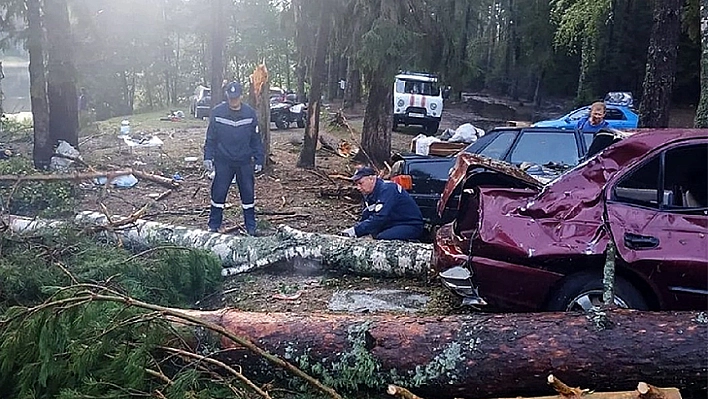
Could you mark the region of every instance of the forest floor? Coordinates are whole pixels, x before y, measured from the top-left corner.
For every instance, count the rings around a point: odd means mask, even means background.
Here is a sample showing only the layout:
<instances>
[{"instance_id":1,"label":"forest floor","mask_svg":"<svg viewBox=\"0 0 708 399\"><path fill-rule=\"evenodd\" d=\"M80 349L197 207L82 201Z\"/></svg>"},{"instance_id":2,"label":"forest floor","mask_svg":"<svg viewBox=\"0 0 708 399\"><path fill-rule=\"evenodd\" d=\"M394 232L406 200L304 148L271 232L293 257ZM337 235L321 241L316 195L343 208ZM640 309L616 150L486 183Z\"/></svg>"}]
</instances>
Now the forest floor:
<instances>
[{"instance_id":1,"label":"forest floor","mask_svg":"<svg viewBox=\"0 0 708 399\"><path fill-rule=\"evenodd\" d=\"M157 137L164 143L161 147L129 147L119 138L120 118L98 123L82 132L79 142L79 149L86 163L96 170L116 170L130 167L167 177L180 176L180 187L157 202L153 198L168 189L148 180L140 180L133 188L107 188L86 180L79 185L80 210L102 211L104 205L109 214L127 216L150 203L150 207L144 218L163 223L205 229L209 211L211 182L202 169L202 150L207 122L189 117L175 121L160 120L167 112L134 115L129 117L133 139ZM456 307L456 301L435 281L395 280L326 273L316 269L292 266L275 270L265 270L229 278L222 293L203 307L233 306L248 311L322 312L341 311L365 312L382 311L418 312L436 314L465 311ZM353 161L324 148L318 149L316 156L316 168L307 170L296 167L303 136L303 128L271 131L271 165L256 177L256 209L259 233L267 234L282 223L303 231L334 234L354 224L358 218L361 199L346 178L352 174L356 166ZM473 108L466 104L446 104L440 129L454 128L468 122L485 129L506 124L507 120L529 121L561 115L568 105L557 104L538 113L518 102L504 104L499 100L497 106L486 109ZM321 120L321 132L337 140L345 140L357 147L363 121L364 108L358 107L344 114L355 133L339 127L329 126L327 117ZM223 228L231 234L243 234L238 191L234 184L229 193ZM406 152L419 129L409 128L401 133L392 133L392 152ZM689 116L685 115L673 125L689 127Z\"/></svg>"}]
</instances>

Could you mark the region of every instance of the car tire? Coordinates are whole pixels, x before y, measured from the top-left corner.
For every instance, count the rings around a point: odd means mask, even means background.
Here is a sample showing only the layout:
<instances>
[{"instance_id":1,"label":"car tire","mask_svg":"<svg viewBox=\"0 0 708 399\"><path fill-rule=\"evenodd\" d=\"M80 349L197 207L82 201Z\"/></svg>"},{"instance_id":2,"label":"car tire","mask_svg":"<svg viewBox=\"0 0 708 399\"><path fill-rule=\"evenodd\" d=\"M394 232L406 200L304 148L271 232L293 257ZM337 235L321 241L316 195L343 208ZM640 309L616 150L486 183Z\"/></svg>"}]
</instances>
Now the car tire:
<instances>
[{"instance_id":1,"label":"car tire","mask_svg":"<svg viewBox=\"0 0 708 399\"><path fill-rule=\"evenodd\" d=\"M305 117L302 113L298 118L296 122L298 128L304 128L305 126Z\"/></svg>"},{"instance_id":2,"label":"car tire","mask_svg":"<svg viewBox=\"0 0 708 399\"><path fill-rule=\"evenodd\" d=\"M281 113L276 116L275 120L275 124L278 129L287 129L289 125L287 121L287 117L288 116L283 113Z\"/></svg>"},{"instance_id":3,"label":"car tire","mask_svg":"<svg viewBox=\"0 0 708 399\"><path fill-rule=\"evenodd\" d=\"M438 131L439 127L439 122L435 121L437 122L430 122L427 126L427 133L430 135L436 135Z\"/></svg>"},{"instance_id":4,"label":"car tire","mask_svg":"<svg viewBox=\"0 0 708 399\"><path fill-rule=\"evenodd\" d=\"M566 277L560 287L553 293L546 306L546 310L553 311L587 311L593 306L600 305L602 301L603 287L603 279L601 271L594 271L592 272L582 272ZM618 307L642 310L648 310L648 306L641 292L635 288L632 284L620 276L615 276L615 303Z\"/></svg>"}]
</instances>

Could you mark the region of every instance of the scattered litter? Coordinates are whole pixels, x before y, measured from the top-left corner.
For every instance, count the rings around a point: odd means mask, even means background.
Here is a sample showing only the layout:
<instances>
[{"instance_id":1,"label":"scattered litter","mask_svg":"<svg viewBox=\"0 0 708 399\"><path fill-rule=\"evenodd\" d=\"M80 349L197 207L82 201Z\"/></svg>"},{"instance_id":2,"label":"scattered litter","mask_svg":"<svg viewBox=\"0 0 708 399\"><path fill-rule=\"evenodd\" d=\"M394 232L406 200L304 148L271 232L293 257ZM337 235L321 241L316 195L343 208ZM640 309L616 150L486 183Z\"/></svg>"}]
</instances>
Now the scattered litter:
<instances>
[{"instance_id":1,"label":"scattered litter","mask_svg":"<svg viewBox=\"0 0 708 399\"><path fill-rule=\"evenodd\" d=\"M287 300L291 301L296 300L300 298L302 294L302 291L299 291L294 294L290 295L281 294L279 293L272 296L274 299L283 300Z\"/></svg>"},{"instance_id":2,"label":"scattered litter","mask_svg":"<svg viewBox=\"0 0 708 399\"><path fill-rule=\"evenodd\" d=\"M59 144L54 152L59 156L53 156L50 160L50 169L56 171L66 171L74 162L74 160L82 160L81 156L79 151L77 150L67 142L59 139Z\"/></svg>"},{"instance_id":3,"label":"scattered litter","mask_svg":"<svg viewBox=\"0 0 708 399\"><path fill-rule=\"evenodd\" d=\"M200 159L198 157L192 156L187 156L189 157L185 157L184 160L186 162L196 162Z\"/></svg>"},{"instance_id":4,"label":"scattered litter","mask_svg":"<svg viewBox=\"0 0 708 399\"><path fill-rule=\"evenodd\" d=\"M137 160L133 162L133 165L136 166L142 166L146 165L146 163L138 160Z\"/></svg>"},{"instance_id":5,"label":"scattered litter","mask_svg":"<svg viewBox=\"0 0 708 399\"><path fill-rule=\"evenodd\" d=\"M163 121L171 121L175 122L183 120L185 116L184 112L180 110L175 110L177 111L172 111L165 117L161 117L160 120Z\"/></svg>"},{"instance_id":6,"label":"scattered litter","mask_svg":"<svg viewBox=\"0 0 708 399\"><path fill-rule=\"evenodd\" d=\"M485 134L484 130L476 127L470 123L466 123L461 125L456 129L454 134L450 137L449 142L455 142L472 143Z\"/></svg>"},{"instance_id":7,"label":"scattered litter","mask_svg":"<svg viewBox=\"0 0 708 399\"><path fill-rule=\"evenodd\" d=\"M121 120L120 133L119 137L129 136L130 134L130 121L128 120L123 120L122 122Z\"/></svg>"},{"instance_id":8,"label":"scattered litter","mask_svg":"<svg viewBox=\"0 0 708 399\"><path fill-rule=\"evenodd\" d=\"M427 136L423 134L420 134L414 138L415 146L415 153L419 155L428 155L430 146L434 142L440 142L441 140L435 137L431 136Z\"/></svg>"},{"instance_id":9,"label":"scattered litter","mask_svg":"<svg viewBox=\"0 0 708 399\"><path fill-rule=\"evenodd\" d=\"M130 188L134 186L138 183L138 179L132 174L117 176L111 180L110 184L114 185L118 188ZM105 185L108 177L99 177L94 180L96 184L101 185Z\"/></svg>"},{"instance_id":10,"label":"scattered litter","mask_svg":"<svg viewBox=\"0 0 708 399\"><path fill-rule=\"evenodd\" d=\"M129 136L125 136L121 138L131 149L135 147L161 147L164 143L159 137L155 136L149 136L142 138L138 139L134 139Z\"/></svg>"},{"instance_id":11,"label":"scattered litter","mask_svg":"<svg viewBox=\"0 0 708 399\"><path fill-rule=\"evenodd\" d=\"M173 180L177 181L181 181L183 180L182 176L178 173L175 173L172 178Z\"/></svg>"},{"instance_id":12,"label":"scattered litter","mask_svg":"<svg viewBox=\"0 0 708 399\"><path fill-rule=\"evenodd\" d=\"M159 197L163 194L161 193L151 193L147 195L149 198L153 198L154 199Z\"/></svg>"}]
</instances>

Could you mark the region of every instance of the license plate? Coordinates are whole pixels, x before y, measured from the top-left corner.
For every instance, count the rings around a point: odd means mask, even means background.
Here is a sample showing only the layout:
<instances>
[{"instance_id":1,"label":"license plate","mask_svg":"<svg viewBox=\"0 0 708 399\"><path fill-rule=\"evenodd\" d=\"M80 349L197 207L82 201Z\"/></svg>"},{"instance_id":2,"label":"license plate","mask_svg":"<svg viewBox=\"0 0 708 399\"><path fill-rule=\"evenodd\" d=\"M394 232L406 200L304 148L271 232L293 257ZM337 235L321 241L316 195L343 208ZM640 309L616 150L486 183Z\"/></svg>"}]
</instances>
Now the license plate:
<instances>
[{"instance_id":1,"label":"license plate","mask_svg":"<svg viewBox=\"0 0 708 399\"><path fill-rule=\"evenodd\" d=\"M422 118L425 116L424 114L416 113L409 113L410 118L411 117Z\"/></svg>"}]
</instances>

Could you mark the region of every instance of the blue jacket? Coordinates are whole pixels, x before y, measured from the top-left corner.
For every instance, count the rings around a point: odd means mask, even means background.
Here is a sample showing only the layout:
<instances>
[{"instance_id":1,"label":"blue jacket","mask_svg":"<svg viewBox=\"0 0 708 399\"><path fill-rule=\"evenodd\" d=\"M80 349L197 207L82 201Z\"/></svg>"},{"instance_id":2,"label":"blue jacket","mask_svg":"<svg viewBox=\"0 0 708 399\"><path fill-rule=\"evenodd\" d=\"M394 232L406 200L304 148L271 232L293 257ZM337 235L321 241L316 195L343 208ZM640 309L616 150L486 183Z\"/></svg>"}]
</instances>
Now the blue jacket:
<instances>
[{"instance_id":1,"label":"blue jacket","mask_svg":"<svg viewBox=\"0 0 708 399\"><path fill-rule=\"evenodd\" d=\"M423 220L421 212L417 205L407 192L402 187L395 183L377 178L373 192L365 197L365 207L362 213L361 221L354 226L357 237L368 235L375 235L380 232L395 225L416 225L423 226Z\"/></svg>"},{"instance_id":2,"label":"blue jacket","mask_svg":"<svg viewBox=\"0 0 708 399\"><path fill-rule=\"evenodd\" d=\"M236 111L231 110L226 102L222 102L211 110L209 124L207 128L204 155L204 160L223 160L239 164L249 164L253 160L256 165L264 165L264 152L261 137L258 131L258 125L256 113L249 105L242 103L240 110Z\"/></svg>"},{"instance_id":3,"label":"blue jacket","mask_svg":"<svg viewBox=\"0 0 708 399\"><path fill-rule=\"evenodd\" d=\"M583 133L591 133L595 134L602 129L609 128L609 124L605 119L598 125L592 125L589 121L589 116L585 116L580 119L576 125L576 129Z\"/></svg>"}]
</instances>

